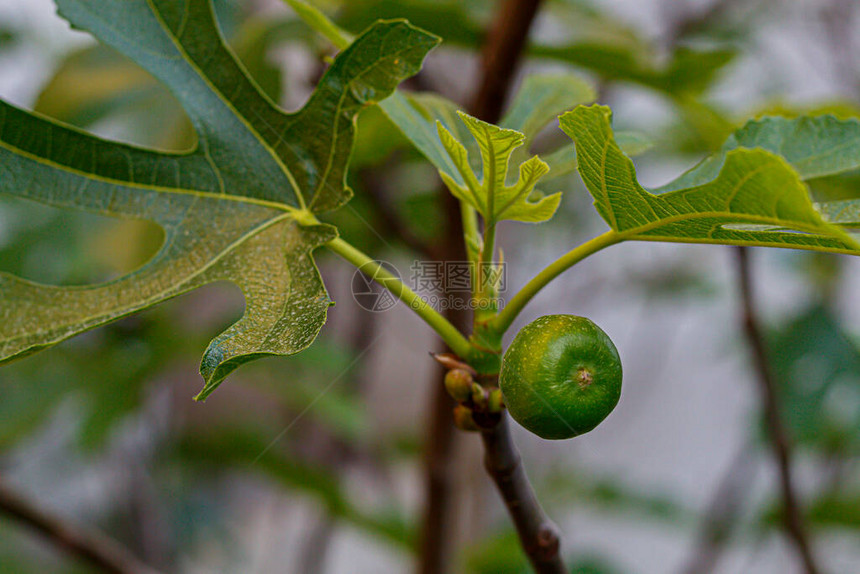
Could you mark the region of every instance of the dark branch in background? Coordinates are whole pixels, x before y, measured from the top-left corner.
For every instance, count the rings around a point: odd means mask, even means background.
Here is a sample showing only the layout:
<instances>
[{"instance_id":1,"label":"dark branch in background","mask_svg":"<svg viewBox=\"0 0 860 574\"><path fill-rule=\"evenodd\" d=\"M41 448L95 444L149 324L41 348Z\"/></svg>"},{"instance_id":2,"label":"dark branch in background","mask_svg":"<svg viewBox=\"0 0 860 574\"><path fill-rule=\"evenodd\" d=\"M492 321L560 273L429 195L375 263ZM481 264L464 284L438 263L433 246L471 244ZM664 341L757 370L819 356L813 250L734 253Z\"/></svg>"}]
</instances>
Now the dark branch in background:
<instances>
[{"instance_id":1,"label":"dark branch in background","mask_svg":"<svg viewBox=\"0 0 860 574\"><path fill-rule=\"evenodd\" d=\"M452 486L452 454L455 437L452 415L453 402L440 382L445 372L441 366L435 369L425 453L426 494L420 553L419 570L420 574L437 574L448 571L445 567L450 548L450 502ZM469 112L482 120L495 123L499 120L526 42L529 30L540 5L540 0L508 0L500 6L496 20L488 34L483 50L481 80ZM466 261L459 201L442 186L439 191L444 207L446 229L439 256L441 260ZM461 332L467 332L471 326L471 315L467 310L468 305L450 305L445 315ZM505 425L499 430L501 442L510 442L510 436ZM466 294L450 294L463 297L465 304Z\"/></svg>"},{"instance_id":2,"label":"dark branch in background","mask_svg":"<svg viewBox=\"0 0 860 574\"><path fill-rule=\"evenodd\" d=\"M495 123L500 119L526 44L529 31L541 4L541 0L507 0L500 8L492 28L487 36L482 55L482 71L481 82L470 108L472 114L485 121Z\"/></svg>"},{"instance_id":3,"label":"dark branch in background","mask_svg":"<svg viewBox=\"0 0 860 574\"><path fill-rule=\"evenodd\" d=\"M314 463L329 470L333 477L338 477L338 483L342 482L341 477L349 476L350 467L363 463L372 463L372 454L363 452L353 444L337 436L332 435L326 427L318 424L319 437L313 453L315 459ZM324 570L332 544L337 525L337 515L328 507L307 530L307 536L297 562L299 572L303 574L320 574ZM372 350L373 341L377 339L380 326L381 314L368 311L356 305L351 320L351 332L346 344L354 357L361 357ZM356 400L365 398L370 381L370 363L366 361L356 361L344 377L350 382L343 392Z\"/></svg>"},{"instance_id":4,"label":"dark branch in background","mask_svg":"<svg viewBox=\"0 0 860 574\"><path fill-rule=\"evenodd\" d=\"M679 41L689 36L694 35L707 29L716 20L722 19L738 2L734 0L713 0L710 4L702 8L687 7L687 11L673 22L665 37L665 44L674 50ZM675 8L674 3L666 5Z\"/></svg>"},{"instance_id":5,"label":"dark branch in background","mask_svg":"<svg viewBox=\"0 0 860 574\"><path fill-rule=\"evenodd\" d=\"M325 514L314 524L310 528L298 562L301 574L321 574L324 570L336 525L335 519L329 514Z\"/></svg>"},{"instance_id":6,"label":"dark branch in background","mask_svg":"<svg viewBox=\"0 0 860 574\"><path fill-rule=\"evenodd\" d=\"M70 524L55 516L51 516L38 509L30 502L0 483L0 512L31 527L46 537L56 546L62 548L75 557L105 572L115 574L157 574L157 571L140 562L131 552L112 539L96 531L87 530L79 525Z\"/></svg>"},{"instance_id":7,"label":"dark branch in background","mask_svg":"<svg viewBox=\"0 0 860 574\"><path fill-rule=\"evenodd\" d=\"M820 574L820 570L815 561L793 481L791 467L791 448L789 439L781 417L776 383L769 362L765 340L758 321L752 289L751 267L747 247L734 247L737 260L739 290L742 301L742 325L749 342L771 445L773 449L778 467L783 509L782 516L786 530L796 549L803 563L806 574Z\"/></svg>"},{"instance_id":8,"label":"dark branch in background","mask_svg":"<svg viewBox=\"0 0 860 574\"><path fill-rule=\"evenodd\" d=\"M440 574L450 571L447 567L455 529L451 528L452 496L454 485L454 446L458 435L453 423L452 410L455 404L441 383L446 370L439 365L432 369L425 438L424 455L425 494L418 567L419 574ZM441 244L437 254L439 261L467 261L459 201L442 185L438 194L443 206L444 219ZM444 315L461 333L467 333L471 325L471 314L468 310L468 294L458 291L447 295L458 299L444 310ZM447 350L444 346L439 351Z\"/></svg>"},{"instance_id":9,"label":"dark branch in background","mask_svg":"<svg viewBox=\"0 0 860 574\"><path fill-rule=\"evenodd\" d=\"M381 234L386 237L396 237L408 248L417 254L429 259L440 260L439 254L435 248L415 235L408 223L400 215L395 204L389 196L387 188L378 173L386 173L385 166L377 170L363 169L360 174L364 196L370 204L375 215L378 228Z\"/></svg>"},{"instance_id":10,"label":"dark branch in background","mask_svg":"<svg viewBox=\"0 0 860 574\"><path fill-rule=\"evenodd\" d=\"M420 574L440 574L448 571L446 567L449 558L452 535L450 527L451 510L451 498L454 482L452 461L456 434L456 430L453 424L452 411L454 403L440 382L445 372L440 366L433 369L433 380L428 417L426 436L427 443L424 452L425 500L418 570ZM455 326L462 329L462 321L453 320L452 314L445 313Z\"/></svg>"},{"instance_id":11,"label":"dark branch in background","mask_svg":"<svg viewBox=\"0 0 860 574\"><path fill-rule=\"evenodd\" d=\"M705 510L693 550L685 566L680 570L684 574L708 574L714 571L723 552L730 541L746 501L751 493L750 485L754 476L756 458L751 445L745 444L730 463L727 471L719 483Z\"/></svg>"},{"instance_id":12,"label":"dark branch in background","mask_svg":"<svg viewBox=\"0 0 860 574\"><path fill-rule=\"evenodd\" d=\"M454 404L440 381L444 374L444 370L438 367L433 370L433 380L432 393L428 415L427 444L424 452L425 500L418 571L422 574L440 574L447 571L446 565L449 558L452 534L449 528L451 509L451 497L453 486L453 467L452 460L456 433L453 425L452 412Z\"/></svg>"}]
</instances>

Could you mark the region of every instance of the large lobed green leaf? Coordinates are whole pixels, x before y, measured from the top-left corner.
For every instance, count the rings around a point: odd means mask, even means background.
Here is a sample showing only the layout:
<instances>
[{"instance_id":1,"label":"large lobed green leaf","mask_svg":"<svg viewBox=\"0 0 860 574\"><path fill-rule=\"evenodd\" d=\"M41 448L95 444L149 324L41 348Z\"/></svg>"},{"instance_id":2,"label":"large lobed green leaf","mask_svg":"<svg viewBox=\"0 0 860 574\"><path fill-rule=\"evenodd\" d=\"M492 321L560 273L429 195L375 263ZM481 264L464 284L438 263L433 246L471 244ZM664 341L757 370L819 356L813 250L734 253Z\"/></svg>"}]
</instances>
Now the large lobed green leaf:
<instances>
[{"instance_id":1,"label":"large lobed green leaf","mask_svg":"<svg viewBox=\"0 0 860 574\"><path fill-rule=\"evenodd\" d=\"M672 190L658 195L646 190L638 183L633 163L619 148L613 137L610 108L602 106L579 107L561 116L561 127L576 143L580 175L594 198L597 211L621 239L786 247L860 254L860 244L842 228L827 222L813 205L803 179L850 168L855 162L852 157L860 155L856 140L860 126L855 122L838 122L830 118L784 120L772 118L750 123L731 138L722 151L664 188Z\"/></svg>"},{"instance_id":2,"label":"large lobed green leaf","mask_svg":"<svg viewBox=\"0 0 860 574\"><path fill-rule=\"evenodd\" d=\"M733 150L759 148L780 156L788 162L802 180L807 180L840 173L860 167L860 123L856 120L840 120L830 114L816 117L802 116L797 118L769 117L750 121L728 137L719 152L709 157L681 176L657 191L664 192L702 184L715 179L725 163L727 154Z\"/></svg>"},{"instance_id":3,"label":"large lobed green leaf","mask_svg":"<svg viewBox=\"0 0 860 574\"><path fill-rule=\"evenodd\" d=\"M344 178L354 135L354 117L362 107L387 97L401 80L417 72L424 56L439 40L403 21L380 22L369 29L335 59L304 108L291 115L277 108L254 84L221 39L209 0L57 0L59 11L74 27L86 30L135 61L170 88L187 113L197 134L197 145L186 153L170 154L106 141L0 102L0 192L61 207L81 209L112 216L152 220L164 228L165 240L159 252L141 269L106 284L70 287L42 285L0 273L0 363L22 356L209 282L227 280L241 287L246 301L245 315L209 344L200 367L206 384L199 398L205 398L236 366L263 355L296 353L310 344L323 324L330 302L310 252L336 236L334 227L316 224L315 214L341 206L351 197Z\"/></svg>"}]
</instances>

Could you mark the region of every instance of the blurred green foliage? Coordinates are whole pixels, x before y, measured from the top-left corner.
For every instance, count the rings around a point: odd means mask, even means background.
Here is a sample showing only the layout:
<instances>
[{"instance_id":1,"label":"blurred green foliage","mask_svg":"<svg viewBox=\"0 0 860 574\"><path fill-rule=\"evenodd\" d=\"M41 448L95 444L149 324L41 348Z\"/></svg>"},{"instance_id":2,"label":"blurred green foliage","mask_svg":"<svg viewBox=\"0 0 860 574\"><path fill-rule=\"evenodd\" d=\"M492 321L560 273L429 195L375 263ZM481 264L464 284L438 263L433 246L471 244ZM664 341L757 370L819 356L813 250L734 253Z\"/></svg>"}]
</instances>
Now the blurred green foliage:
<instances>
[{"instance_id":1,"label":"blurred green foliage","mask_svg":"<svg viewBox=\"0 0 860 574\"><path fill-rule=\"evenodd\" d=\"M145 416L158 391L170 390L174 421L163 435L153 439L155 454L143 462L152 480L167 493L157 502L166 508L171 559L179 561L184 550L228 520L214 501L222 481L263 477L276 489L313 502L324 514L381 540L394 554L416 553L420 516L393 496L383 505L367 505L347 482L344 459L383 475L404 460L419 461L423 439L414 431L378 435L364 396L351 383L361 377L357 347L343 337L325 336L300 356L255 366L237 387L204 414L172 405L190 403L193 369L185 364L205 342L204 322L224 324L241 309L226 293L215 294L216 310L206 310L207 292L185 296L197 310L187 315L173 302L105 327L0 372L0 471L18 450L28 448L70 402L81 407L73 447L93 459L106 455L125 426ZM563 68L566 75L589 73L604 91L619 83L661 94L673 107L672 123L662 136L640 131L617 132L618 143L630 155L646 152L675 158L700 156L717 148L750 110L722 110L707 97L721 75L740 55L745 36L766 13L748 17L741 27L718 18L689 27L664 58L642 34L596 3L556 0L545 7L557 28L551 38L535 38L528 51L534 61ZM771 333L770 348L786 421L804 454L831 462L838 475L809 498L806 512L815 529L860 530L860 494L851 478L860 438L860 355L856 333L850 332L826 302L817 302ZM134 63L100 45L68 54L42 91L33 108L62 121L115 138L168 150L185 150L194 144L194 133L174 96ZM34 279L68 285L103 280L141 265L160 246L161 232L156 226L57 210L0 198L0 269ZM442 217L436 176L382 112L371 107L361 114L349 185L357 191L352 204L331 219L356 246L379 254L406 248L379 220L378 200L371 197L370 188L383 187L385 199L423 242L438 243ZM215 3L223 32L248 71L271 99L282 102L288 93L305 93L310 85L289 84L276 53L286 45L298 49L322 71L330 46L295 17L252 14L248 2L221 0ZM650 492L614 477L591 476L581 464L557 467L543 478L538 489L556 512L579 507L691 532L705 516L685 506L670 493ZM496 3L488 1L365 0L327 3L341 26L356 33L379 18L401 17L444 38L443 50L478 51ZM513 530L506 528L479 533L477 542L458 557L464 571L474 574L511 574L529 571ZM18 541L28 539L14 524L0 520L0 573L90 571ZM529 76L507 119L529 128L529 147L542 152L561 174L576 170L575 152L560 140L540 139L548 118L530 118L525 105L548 80ZM712 296L714 288L698 271L683 267L628 279L652 298ZM857 173L810 181L817 199L860 198ZM134 515L126 506L91 516L134 548ZM621 574L615 562L594 553L577 552L570 560L572 574ZM741 527L765 533L778 526L773 500L766 500ZM415 95L430 120L452 113L457 105L437 95ZM755 102L761 113L790 116L806 110L779 102ZM806 280L819 286L823 272L837 277L843 260L825 257L832 271L809 265ZM820 108L841 117L858 115L855 104L838 102ZM300 434L324 436L322 454L294 437ZM17 33L0 28L0 51L16 46ZM319 388L340 376L349 382L320 395ZM692 47L683 42L691 38L709 40ZM575 214L562 213L563 222L575 221ZM822 256L797 255L807 261ZM227 542L227 532L213 535Z\"/></svg>"}]
</instances>

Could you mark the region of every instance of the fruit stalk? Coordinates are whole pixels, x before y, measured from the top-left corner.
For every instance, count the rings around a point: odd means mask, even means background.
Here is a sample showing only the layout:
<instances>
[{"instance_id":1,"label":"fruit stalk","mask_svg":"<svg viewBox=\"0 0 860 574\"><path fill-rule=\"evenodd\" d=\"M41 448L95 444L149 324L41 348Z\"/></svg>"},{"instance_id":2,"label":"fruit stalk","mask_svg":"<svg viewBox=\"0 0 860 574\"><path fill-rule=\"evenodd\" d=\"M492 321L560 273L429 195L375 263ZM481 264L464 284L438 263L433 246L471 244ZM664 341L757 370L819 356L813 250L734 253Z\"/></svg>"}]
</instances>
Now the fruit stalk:
<instances>
[{"instance_id":1,"label":"fruit stalk","mask_svg":"<svg viewBox=\"0 0 860 574\"><path fill-rule=\"evenodd\" d=\"M497 486L516 528L522 546L534 570L539 574L564 574L566 570L559 553L560 539L557 527L545 514L525 473L520 454L513 442L510 432L507 416L504 412L498 424L488 429L482 429L481 434L485 450L484 463L487 471Z\"/></svg>"}]
</instances>

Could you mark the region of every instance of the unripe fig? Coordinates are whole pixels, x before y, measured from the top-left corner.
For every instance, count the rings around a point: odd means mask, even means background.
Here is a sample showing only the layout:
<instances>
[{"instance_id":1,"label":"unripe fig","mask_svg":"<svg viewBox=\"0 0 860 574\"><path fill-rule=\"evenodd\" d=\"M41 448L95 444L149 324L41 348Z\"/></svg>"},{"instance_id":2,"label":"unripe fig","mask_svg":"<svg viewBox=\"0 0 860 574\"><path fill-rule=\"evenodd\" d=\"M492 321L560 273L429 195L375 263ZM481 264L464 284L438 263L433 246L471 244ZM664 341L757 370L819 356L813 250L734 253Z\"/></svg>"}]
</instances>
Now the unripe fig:
<instances>
[{"instance_id":1,"label":"unripe fig","mask_svg":"<svg viewBox=\"0 0 860 574\"><path fill-rule=\"evenodd\" d=\"M464 402L470 399L472 394L473 377L469 372L463 369L456 368L448 371L444 378L444 384L450 396L459 402Z\"/></svg>"},{"instance_id":2,"label":"unripe fig","mask_svg":"<svg viewBox=\"0 0 860 574\"><path fill-rule=\"evenodd\" d=\"M606 333L586 318L570 315L550 315L539 318L522 329L504 355L500 376L500 386L506 406L512 417L525 428L544 439L562 439L574 437L592 430L614 409L620 397L622 377L622 369L618 352Z\"/></svg>"}]
</instances>

